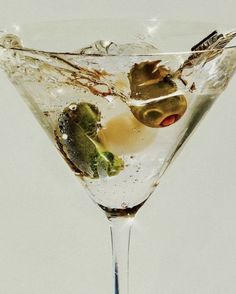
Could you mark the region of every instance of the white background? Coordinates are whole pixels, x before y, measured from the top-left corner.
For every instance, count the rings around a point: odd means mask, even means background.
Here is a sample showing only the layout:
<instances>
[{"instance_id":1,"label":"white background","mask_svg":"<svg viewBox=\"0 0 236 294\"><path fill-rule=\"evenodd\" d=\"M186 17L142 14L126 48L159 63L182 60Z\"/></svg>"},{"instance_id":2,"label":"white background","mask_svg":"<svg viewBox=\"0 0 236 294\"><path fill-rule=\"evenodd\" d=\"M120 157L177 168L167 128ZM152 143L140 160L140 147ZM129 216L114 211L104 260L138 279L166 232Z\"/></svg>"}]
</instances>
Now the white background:
<instances>
[{"instance_id":1,"label":"white background","mask_svg":"<svg viewBox=\"0 0 236 294\"><path fill-rule=\"evenodd\" d=\"M77 293L100 294L111 293L110 248L110 239L108 226L102 213L89 199L55 150L15 90L1 73L0 81L0 294L73 294ZM236 288L236 148L236 76L224 94L219 99L178 158L173 166L167 173L157 191L139 213L135 222L131 247L131 294L236 294ZM159 16L230 23L236 26L235 17L236 0L198 0L166 1L104 0L98 1L72 0L62 1L0 0L0 24L34 20L66 19L84 17L113 17L135 16L154 17Z\"/></svg>"}]
</instances>

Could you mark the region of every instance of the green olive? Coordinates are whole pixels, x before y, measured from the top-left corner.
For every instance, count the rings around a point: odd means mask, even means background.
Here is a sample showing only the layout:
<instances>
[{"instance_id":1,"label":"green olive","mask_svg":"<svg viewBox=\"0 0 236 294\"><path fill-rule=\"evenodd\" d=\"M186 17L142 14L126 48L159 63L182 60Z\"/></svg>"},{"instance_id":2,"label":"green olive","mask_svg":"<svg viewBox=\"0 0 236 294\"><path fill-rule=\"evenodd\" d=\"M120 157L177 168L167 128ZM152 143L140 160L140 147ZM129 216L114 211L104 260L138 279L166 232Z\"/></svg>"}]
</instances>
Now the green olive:
<instances>
[{"instance_id":1,"label":"green olive","mask_svg":"<svg viewBox=\"0 0 236 294\"><path fill-rule=\"evenodd\" d=\"M166 127L174 123L180 119L186 111L187 107L187 101L184 95L180 95L178 96L174 96L170 97L157 101L149 103L143 106L130 106L131 111L137 120L149 127L156 128Z\"/></svg>"},{"instance_id":2,"label":"green olive","mask_svg":"<svg viewBox=\"0 0 236 294\"><path fill-rule=\"evenodd\" d=\"M155 61L148 61L136 64L132 67L128 76L130 84L131 94L131 98L137 100L147 100L155 98L161 98L157 101L151 102L141 106L130 106L131 111L137 120L149 127L156 128L165 127L171 125L180 119L186 111L187 103L185 96L181 95L176 95L174 94L178 89L177 85L174 80L174 75L170 68L160 64L160 60ZM163 96L168 96L173 93L173 96L166 98Z\"/></svg>"},{"instance_id":3,"label":"green olive","mask_svg":"<svg viewBox=\"0 0 236 294\"><path fill-rule=\"evenodd\" d=\"M176 83L172 80L172 74L170 69L162 65L159 65L160 61L148 61L136 64L132 67L128 76L130 84L131 93L131 97L135 99L147 100L148 99L155 98L168 95L177 91L177 87Z\"/></svg>"},{"instance_id":4,"label":"green olive","mask_svg":"<svg viewBox=\"0 0 236 294\"><path fill-rule=\"evenodd\" d=\"M98 178L101 176L114 176L123 170L124 164L123 160L119 157L111 152L103 145L98 136L98 132L101 128L100 122L101 118L101 114L98 108L94 105L89 103L82 102L80 103L73 103L66 107L59 117L58 122L58 126L55 131L57 145L62 154L72 169L77 173L92 178Z\"/></svg>"}]
</instances>

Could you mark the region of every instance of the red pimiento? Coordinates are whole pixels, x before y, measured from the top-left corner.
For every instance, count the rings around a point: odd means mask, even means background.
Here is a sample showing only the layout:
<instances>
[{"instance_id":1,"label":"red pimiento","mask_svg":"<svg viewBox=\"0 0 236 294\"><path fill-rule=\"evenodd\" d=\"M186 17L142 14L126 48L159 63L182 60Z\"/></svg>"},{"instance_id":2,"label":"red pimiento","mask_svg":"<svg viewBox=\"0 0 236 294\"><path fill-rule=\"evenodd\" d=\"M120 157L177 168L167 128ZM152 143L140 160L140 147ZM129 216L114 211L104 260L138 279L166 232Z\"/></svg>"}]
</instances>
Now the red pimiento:
<instances>
[{"instance_id":1,"label":"red pimiento","mask_svg":"<svg viewBox=\"0 0 236 294\"><path fill-rule=\"evenodd\" d=\"M166 127L171 125L176 122L179 118L179 115L175 114L173 115L171 115L167 117L161 122L160 126L162 127Z\"/></svg>"}]
</instances>

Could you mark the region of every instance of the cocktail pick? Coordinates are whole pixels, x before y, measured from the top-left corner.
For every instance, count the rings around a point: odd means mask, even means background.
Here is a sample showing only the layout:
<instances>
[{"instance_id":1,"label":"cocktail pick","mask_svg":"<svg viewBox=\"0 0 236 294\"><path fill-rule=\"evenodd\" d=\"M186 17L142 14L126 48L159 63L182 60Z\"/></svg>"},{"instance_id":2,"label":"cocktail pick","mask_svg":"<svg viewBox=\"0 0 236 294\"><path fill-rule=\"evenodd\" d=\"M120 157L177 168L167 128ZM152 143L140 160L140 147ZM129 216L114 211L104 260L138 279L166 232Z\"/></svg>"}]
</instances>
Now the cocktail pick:
<instances>
[{"instance_id":1,"label":"cocktail pick","mask_svg":"<svg viewBox=\"0 0 236 294\"><path fill-rule=\"evenodd\" d=\"M191 48L191 51L196 51L198 52L192 54L175 73L175 76L181 77L182 73L184 69L193 67L200 64L201 63L205 60L204 64L205 64L213 59L222 53L223 48L229 43L236 37L236 31L231 32L224 34L226 35L220 34L215 30L210 34L198 43ZM199 52L202 51L204 52Z\"/></svg>"}]
</instances>

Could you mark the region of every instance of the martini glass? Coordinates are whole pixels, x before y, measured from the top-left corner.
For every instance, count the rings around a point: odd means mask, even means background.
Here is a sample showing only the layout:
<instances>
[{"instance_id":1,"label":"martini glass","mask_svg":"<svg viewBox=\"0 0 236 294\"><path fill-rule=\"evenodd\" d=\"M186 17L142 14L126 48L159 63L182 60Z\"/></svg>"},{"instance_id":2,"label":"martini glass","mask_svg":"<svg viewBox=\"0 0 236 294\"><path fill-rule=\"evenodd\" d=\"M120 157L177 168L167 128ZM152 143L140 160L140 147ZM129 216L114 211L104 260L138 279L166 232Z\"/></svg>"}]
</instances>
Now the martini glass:
<instances>
[{"instance_id":1,"label":"martini glass","mask_svg":"<svg viewBox=\"0 0 236 294\"><path fill-rule=\"evenodd\" d=\"M49 22L9 26L3 27L0 39L0 66L6 73L58 150L62 157L93 200L106 214L111 230L113 260L114 294L128 294L129 243L132 225L136 213L153 193L162 176L192 132L218 97L226 87L236 68L236 48L233 42L235 35L233 28L214 24L186 22L176 22L156 19L148 20L141 19L103 20L88 20Z\"/></svg>"}]
</instances>

